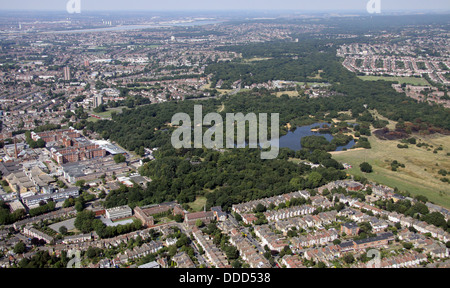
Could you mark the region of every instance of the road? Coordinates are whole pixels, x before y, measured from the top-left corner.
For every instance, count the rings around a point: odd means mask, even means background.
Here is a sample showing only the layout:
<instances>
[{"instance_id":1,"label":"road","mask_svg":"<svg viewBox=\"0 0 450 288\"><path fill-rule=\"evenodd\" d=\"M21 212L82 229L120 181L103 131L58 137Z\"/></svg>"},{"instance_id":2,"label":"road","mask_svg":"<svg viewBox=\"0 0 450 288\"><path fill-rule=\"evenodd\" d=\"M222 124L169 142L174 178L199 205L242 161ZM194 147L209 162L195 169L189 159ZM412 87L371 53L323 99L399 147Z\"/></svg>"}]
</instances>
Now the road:
<instances>
[{"instance_id":1,"label":"road","mask_svg":"<svg viewBox=\"0 0 450 288\"><path fill-rule=\"evenodd\" d=\"M194 249L194 255L197 259L199 263L199 265L203 265L202 264L206 267L210 267L210 265L200 253L195 244L191 242L190 246ZM191 231L191 230L186 228L182 223L171 222L169 223L163 224L160 226L167 226L165 225L175 226L179 228L183 234L184 234L190 237Z\"/></svg>"},{"instance_id":2,"label":"road","mask_svg":"<svg viewBox=\"0 0 450 288\"><path fill-rule=\"evenodd\" d=\"M249 241L260 253L264 253L265 251L264 249L258 241L252 237L251 233L247 227L241 227L240 230L248 236L246 237ZM237 227L239 227L239 224L237 220L230 214L228 218L230 219L233 224Z\"/></svg>"},{"instance_id":3,"label":"road","mask_svg":"<svg viewBox=\"0 0 450 288\"><path fill-rule=\"evenodd\" d=\"M234 91L230 93L230 95L234 95L240 92L241 88L241 84L239 84L239 85Z\"/></svg>"}]
</instances>

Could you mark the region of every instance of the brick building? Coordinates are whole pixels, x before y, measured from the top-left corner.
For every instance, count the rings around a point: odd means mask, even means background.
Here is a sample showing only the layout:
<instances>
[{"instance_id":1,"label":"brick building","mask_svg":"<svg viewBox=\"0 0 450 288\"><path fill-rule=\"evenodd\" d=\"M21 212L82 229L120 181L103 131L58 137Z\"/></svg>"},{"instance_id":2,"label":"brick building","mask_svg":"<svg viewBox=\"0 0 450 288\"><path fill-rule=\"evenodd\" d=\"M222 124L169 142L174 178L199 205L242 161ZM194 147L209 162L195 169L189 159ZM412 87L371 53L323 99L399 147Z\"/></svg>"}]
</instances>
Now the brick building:
<instances>
[{"instance_id":1,"label":"brick building","mask_svg":"<svg viewBox=\"0 0 450 288\"><path fill-rule=\"evenodd\" d=\"M190 226L196 225L195 224L197 220L201 220L204 224L207 224L211 222L211 221L215 219L215 216L213 212L211 211L203 211L201 212L189 213L185 215L185 218L184 223Z\"/></svg>"},{"instance_id":2,"label":"brick building","mask_svg":"<svg viewBox=\"0 0 450 288\"><path fill-rule=\"evenodd\" d=\"M360 229L357 223L351 222L347 223L343 223L341 226L341 233L344 233L351 236L358 235Z\"/></svg>"}]
</instances>

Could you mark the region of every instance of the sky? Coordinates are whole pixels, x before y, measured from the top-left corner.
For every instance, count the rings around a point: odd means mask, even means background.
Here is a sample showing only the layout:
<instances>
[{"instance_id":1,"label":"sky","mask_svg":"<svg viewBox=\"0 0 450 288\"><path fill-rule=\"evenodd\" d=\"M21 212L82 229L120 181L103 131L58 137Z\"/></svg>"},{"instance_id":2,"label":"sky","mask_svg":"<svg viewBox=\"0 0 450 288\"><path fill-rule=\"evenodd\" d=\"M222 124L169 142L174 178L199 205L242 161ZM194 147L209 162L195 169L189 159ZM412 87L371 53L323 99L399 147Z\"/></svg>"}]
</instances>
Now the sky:
<instances>
[{"instance_id":1,"label":"sky","mask_svg":"<svg viewBox=\"0 0 450 288\"><path fill-rule=\"evenodd\" d=\"M332 11L361 10L366 10L366 6L369 1L379 1L381 7L381 11L404 10L421 10L425 11L434 10L450 11L450 0L269 0L160 0L13 0L0 0L0 10L66 10L66 4L70 1L79 1L81 10L90 11L134 11L138 10L145 11L159 11L166 10L170 11L191 10L259 10L280 10L313 11L323 10Z\"/></svg>"}]
</instances>

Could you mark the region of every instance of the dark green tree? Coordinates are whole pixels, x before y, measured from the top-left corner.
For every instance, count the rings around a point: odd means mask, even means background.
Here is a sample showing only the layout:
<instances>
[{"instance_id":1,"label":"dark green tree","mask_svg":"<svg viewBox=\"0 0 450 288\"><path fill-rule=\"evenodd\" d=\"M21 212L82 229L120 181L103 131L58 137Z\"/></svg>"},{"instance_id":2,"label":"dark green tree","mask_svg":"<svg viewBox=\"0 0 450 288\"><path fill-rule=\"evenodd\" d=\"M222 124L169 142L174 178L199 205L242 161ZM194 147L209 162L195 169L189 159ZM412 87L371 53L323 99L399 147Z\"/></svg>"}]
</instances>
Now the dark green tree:
<instances>
[{"instance_id":1,"label":"dark green tree","mask_svg":"<svg viewBox=\"0 0 450 288\"><path fill-rule=\"evenodd\" d=\"M365 162L362 162L360 165L360 170L365 173L369 173L373 172L372 167L369 163Z\"/></svg>"}]
</instances>

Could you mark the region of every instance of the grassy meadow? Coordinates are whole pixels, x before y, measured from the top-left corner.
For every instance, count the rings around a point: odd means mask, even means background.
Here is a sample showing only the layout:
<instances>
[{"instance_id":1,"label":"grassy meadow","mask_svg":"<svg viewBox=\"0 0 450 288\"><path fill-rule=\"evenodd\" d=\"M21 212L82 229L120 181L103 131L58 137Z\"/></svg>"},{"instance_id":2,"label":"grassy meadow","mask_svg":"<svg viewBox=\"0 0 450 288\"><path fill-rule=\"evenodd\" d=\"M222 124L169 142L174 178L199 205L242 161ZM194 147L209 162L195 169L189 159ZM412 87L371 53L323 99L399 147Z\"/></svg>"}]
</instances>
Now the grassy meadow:
<instances>
[{"instance_id":1,"label":"grassy meadow","mask_svg":"<svg viewBox=\"0 0 450 288\"><path fill-rule=\"evenodd\" d=\"M352 168L348 170L349 174L364 176L370 180L392 187L396 187L401 191L407 191L413 195L424 195L432 202L450 209L450 184L441 181L442 176L437 173L441 168L450 171L450 156L446 156L450 151L450 136L438 135L431 135L427 136L417 135L412 135L419 140L433 146L432 148L418 147L415 145L408 144L409 148L405 149L400 149L396 146L402 142L396 141L381 140L373 136L368 137L373 149L352 150L336 152L332 152L333 158L341 162L351 164ZM363 162L367 162L373 166L373 173L364 173L360 171L359 164ZM400 163L405 164L405 168L400 168L396 171L391 170L391 162L396 160ZM434 149L442 145L443 150L433 153Z\"/></svg>"},{"instance_id":2,"label":"grassy meadow","mask_svg":"<svg viewBox=\"0 0 450 288\"><path fill-rule=\"evenodd\" d=\"M400 77L380 76L359 76L357 77L365 81L376 81L380 80L391 81L396 81L400 84L408 84L418 86L430 86L430 85L427 80L423 78L411 77Z\"/></svg>"}]
</instances>

